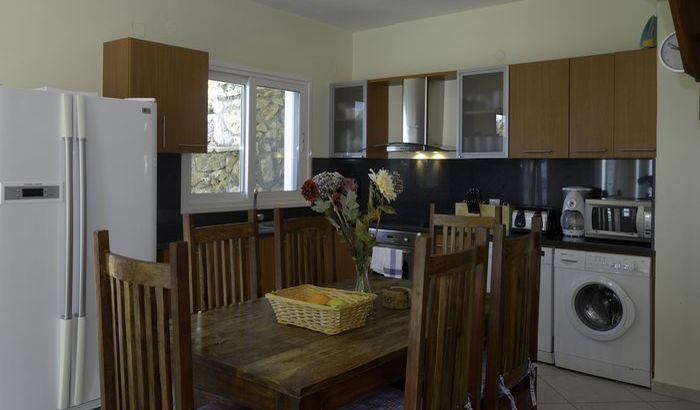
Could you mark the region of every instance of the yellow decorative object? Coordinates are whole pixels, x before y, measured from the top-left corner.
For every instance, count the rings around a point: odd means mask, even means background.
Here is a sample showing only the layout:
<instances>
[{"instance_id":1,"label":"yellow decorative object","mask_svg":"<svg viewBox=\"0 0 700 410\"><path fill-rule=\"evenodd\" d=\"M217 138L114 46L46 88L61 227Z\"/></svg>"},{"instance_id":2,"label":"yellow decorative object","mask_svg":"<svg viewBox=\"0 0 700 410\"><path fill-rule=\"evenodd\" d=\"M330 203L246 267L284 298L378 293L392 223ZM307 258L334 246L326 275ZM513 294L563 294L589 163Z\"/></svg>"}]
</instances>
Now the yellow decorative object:
<instances>
[{"instance_id":1,"label":"yellow decorative object","mask_svg":"<svg viewBox=\"0 0 700 410\"><path fill-rule=\"evenodd\" d=\"M278 290L266 294L266 298L275 312L277 322L281 324L289 324L309 329L330 335L338 334L347 330L364 326L368 315L371 310L374 301L377 295L372 293L348 291L311 285L302 285ZM326 302L334 301L333 306L310 302L311 298L316 298L319 294L328 298Z\"/></svg>"}]
</instances>

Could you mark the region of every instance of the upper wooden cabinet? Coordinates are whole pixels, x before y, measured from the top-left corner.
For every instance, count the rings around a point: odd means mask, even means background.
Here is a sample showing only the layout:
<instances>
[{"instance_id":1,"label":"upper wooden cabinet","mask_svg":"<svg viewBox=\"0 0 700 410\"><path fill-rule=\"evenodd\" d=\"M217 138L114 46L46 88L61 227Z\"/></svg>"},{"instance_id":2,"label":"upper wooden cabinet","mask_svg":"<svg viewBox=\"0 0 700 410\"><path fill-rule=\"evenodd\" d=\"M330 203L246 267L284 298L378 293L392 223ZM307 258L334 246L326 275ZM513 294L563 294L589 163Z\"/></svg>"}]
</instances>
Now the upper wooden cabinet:
<instances>
[{"instance_id":1,"label":"upper wooden cabinet","mask_svg":"<svg viewBox=\"0 0 700 410\"><path fill-rule=\"evenodd\" d=\"M367 90L366 81L358 81L356 82L331 84L330 88L331 108L330 126L331 136L331 154L335 157L364 157L366 145L366 110Z\"/></svg>"},{"instance_id":2,"label":"upper wooden cabinet","mask_svg":"<svg viewBox=\"0 0 700 410\"><path fill-rule=\"evenodd\" d=\"M631 51L615 53L615 80L614 93L615 97L614 112L614 157L654 157L656 153L657 88L656 65L656 49L644 49Z\"/></svg>"},{"instance_id":3,"label":"upper wooden cabinet","mask_svg":"<svg viewBox=\"0 0 700 410\"><path fill-rule=\"evenodd\" d=\"M515 65L510 67L510 158L582 157L595 158L629 157L638 158L655 157L656 151L656 56L654 49L644 49L601 55Z\"/></svg>"},{"instance_id":4,"label":"upper wooden cabinet","mask_svg":"<svg viewBox=\"0 0 700 410\"><path fill-rule=\"evenodd\" d=\"M568 158L569 148L569 59L519 64L510 66L510 100L509 153L511 158Z\"/></svg>"},{"instance_id":5,"label":"upper wooden cabinet","mask_svg":"<svg viewBox=\"0 0 700 410\"><path fill-rule=\"evenodd\" d=\"M615 86L615 55L607 54L570 59L570 117L569 140L569 157L612 157L613 149Z\"/></svg>"},{"instance_id":6,"label":"upper wooden cabinet","mask_svg":"<svg viewBox=\"0 0 700 410\"><path fill-rule=\"evenodd\" d=\"M103 53L103 95L107 97L123 98L154 97L157 103L158 134L158 153L203 153L207 151L207 126L208 56L206 52L130 38L125 38L105 43Z\"/></svg>"}]
</instances>

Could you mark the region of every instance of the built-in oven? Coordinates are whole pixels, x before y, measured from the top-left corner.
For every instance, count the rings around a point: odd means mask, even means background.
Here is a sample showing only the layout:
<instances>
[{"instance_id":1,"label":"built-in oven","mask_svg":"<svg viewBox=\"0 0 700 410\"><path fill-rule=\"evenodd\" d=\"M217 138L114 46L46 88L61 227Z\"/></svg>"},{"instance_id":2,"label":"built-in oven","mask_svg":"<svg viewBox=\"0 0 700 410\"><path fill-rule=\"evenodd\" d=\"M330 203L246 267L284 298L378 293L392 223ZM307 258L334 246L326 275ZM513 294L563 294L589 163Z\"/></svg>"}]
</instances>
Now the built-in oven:
<instances>
[{"instance_id":1,"label":"built-in oven","mask_svg":"<svg viewBox=\"0 0 700 410\"><path fill-rule=\"evenodd\" d=\"M377 230L370 228L370 234L374 235L376 239L375 246L392 248L401 250L403 254L402 271L402 277L409 280L413 267L413 254L416 236L420 233L418 229L402 227L391 227L391 229L380 228Z\"/></svg>"},{"instance_id":2,"label":"built-in oven","mask_svg":"<svg viewBox=\"0 0 700 410\"><path fill-rule=\"evenodd\" d=\"M584 231L586 237L595 238L602 238L635 241L651 242L653 235L653 215L652 202L648 200L628 199L586 199L585 204Z\"/></svg>"}]
</instances>

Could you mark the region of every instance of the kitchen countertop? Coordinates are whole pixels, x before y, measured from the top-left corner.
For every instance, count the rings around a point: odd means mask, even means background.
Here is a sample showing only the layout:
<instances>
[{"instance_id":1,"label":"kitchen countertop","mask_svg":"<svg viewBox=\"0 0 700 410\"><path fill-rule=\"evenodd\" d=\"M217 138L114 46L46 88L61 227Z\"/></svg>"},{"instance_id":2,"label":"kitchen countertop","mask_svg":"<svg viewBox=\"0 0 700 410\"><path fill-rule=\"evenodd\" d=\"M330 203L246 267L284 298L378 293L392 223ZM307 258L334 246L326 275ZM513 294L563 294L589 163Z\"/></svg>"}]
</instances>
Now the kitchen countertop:
<instances>
[{"instance_id":1,"label":"kitchen countertop","mask_svg":"<svg viewBox=\"0 0 700 410\"><path fill-rule=\"evenodd\" d=\"M651 257L656 254L650 243L639 242L621 241L598 239L587 239L585 238L581 241L575 241L568 240L560 234L554 234L550 235L543 235L542 240L542 246L562 249L566 249L586 251L599 252Z\"/></svg>"},{"instance_id":2,"label":"kitchen countertop","mask_svg":"<svg viewBox=\"0 0 700 410\"><path fill-rule=\"evenodd\" d=\"M639 256L655 256L655 251L650 243L596 239L587 239L585 238L581 241L571 241L566 238L559 232L548 234L543 234L542 241L542 246L563 249L632 255ZM429 228L420 226L408 225L381 225L380 228L414 232L427 232ZM259 236L269 236L274 234L274 225L272 221L259 222ZM167 248L167 244L158 244L158 249L162 249ZM518 236L518 233L511 233L511 237Z\"/></svg>"}]
</instances>

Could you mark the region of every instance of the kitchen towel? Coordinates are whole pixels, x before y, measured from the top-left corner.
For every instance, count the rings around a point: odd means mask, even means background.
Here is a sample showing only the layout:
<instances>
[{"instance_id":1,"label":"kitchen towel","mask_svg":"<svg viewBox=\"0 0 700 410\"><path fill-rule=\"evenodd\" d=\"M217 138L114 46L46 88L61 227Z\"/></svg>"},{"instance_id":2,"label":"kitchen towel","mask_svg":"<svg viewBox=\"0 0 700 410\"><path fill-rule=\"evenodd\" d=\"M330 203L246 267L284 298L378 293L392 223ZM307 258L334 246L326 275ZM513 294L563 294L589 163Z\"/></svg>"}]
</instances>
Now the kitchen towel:
<instances>
[{"instance_id":1,"label":"kitchen towel","mask_svg":"<svg viewBox=\"0 0 700 410\"><path fill-rule=\"evenodd\" d=\"M402 278L403 255L403 251L399 249L375 246L373 249L370 268L372 270L387 277L398 278Z\"/></svg>"}]
</instances>

